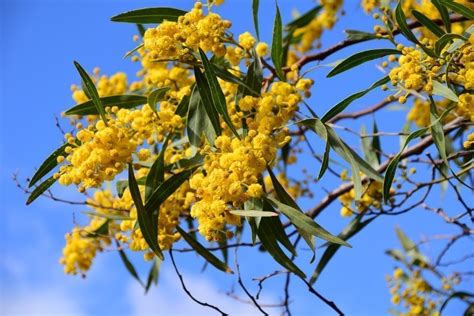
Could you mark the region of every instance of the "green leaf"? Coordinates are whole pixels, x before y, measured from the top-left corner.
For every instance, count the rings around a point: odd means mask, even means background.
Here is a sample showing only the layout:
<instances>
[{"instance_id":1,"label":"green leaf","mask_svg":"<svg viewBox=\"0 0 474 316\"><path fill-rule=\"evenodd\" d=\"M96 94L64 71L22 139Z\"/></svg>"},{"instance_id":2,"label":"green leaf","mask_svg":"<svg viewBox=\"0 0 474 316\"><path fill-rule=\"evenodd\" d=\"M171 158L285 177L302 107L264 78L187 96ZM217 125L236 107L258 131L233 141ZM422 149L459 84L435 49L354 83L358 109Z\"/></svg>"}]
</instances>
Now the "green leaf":
<instances>
[{"instance_id":1,"label":"green leaf","mask_svg":"<svg viewBox=\"0 0 474 316\"><path fill-rule=\"evenodd\" d=\"M381 160L381 154L382 152L380 139L381 138L377 135L372 138L372 147L375 151L377 158L378 163L380 164ZM373 134L377 134L378 132L378 128L375 120L374 118L373 125Z\"/></svg>"},{"instance_id":2,"label":"green leaf","mask_svg":"<svg viewBox=\"0 0 474 316\"><path fill-rule=\"evenodd\" d=\"M169 21L177 21L180 16L186 14L186 11L181 10L173 8L163 7L156 8L147 8L130 11L122 13L112 17L110 21L119 22L149 24L161 23L166 20Z\"/></svg>"},{"instance_id":3,"label":"green leaf","mask_svg":"<svg viewBox=\"0 0 474 316\"><path fill-rule=\"evenodd\" d=\"M137 216L139 227L145 240L152 251L162 260L164 259L162 252L158 243L158 212L151 211L144 206L142 200L141 195L134 173L132 164L129 164L128 177L129 187L132 198L135 206L137 210Z\"/></svg>"},{"instance_id":4,"label":"green leaf","mask_svg":"<svg viewBox=\"0 0 474 316\"><path fill-rule=\"evenodd\" d=\"M247 73L244 79L245 85L240 85L238 93L239 99L248 95L255 96L259 96L262 88L263 76L263 72L260 60L258 57L249 65Z\"/></svg>"},{"instance_id":5,"label":"green leaf","mask_svg":"<svg viewBox=\"0 0 474 316\"><path fill-rule=\"evenodd\" d=\"M274 22L272 42L271 51L271 58L274 64L275 70L280 80L285 81L285 76L282 69L284 61L283 60L283 44L282 39L283 35L282 30L282 22L279 8L276 3L276 13Z\"/></svg>"},{"instance_id":6,"label":"green leaf","mask_svg":"<svg viewBox=\"0 0 474 316\"><path fill-rule=\"evenodd\" d=\"M185 97L184 95L180 102L177 106L175 112L175 114L180 116L182 117L186 117L188 110L190 97L186 95Z\"/></svg>"},{"instance_id":7,"label":"green leaf","mask_svg":"<svg viewBox=\"0 0 474 316\"><path fill-rule=\"evenodd\" d=\"M142 38L143 38L146 31L145 27L141 24L136 24L138 31L141 37Z\"/></svg>"},{"instance_id":8,"label":"green leaf","mask_svg":"<svg viewBox=\"0 0 474 316\"><path fill-rule=\"evenodd\" d=\"M451 0L440 0L441 3L453 11L462 15L468 19L470 20L474 20L474 11L469 8L458 3L454 2Z\"/></svg>"},{"instance_id":9,"label":"green leaf","mask_svg":"<svg viewBox=\"0 0 474 316\"><path fill-rule=\"evenodd\" d=\"M322 123L320 119L308 119L306 120L302 120L297 124L305 126L311 129L324 141L325 145L325 149L320 169L317 180L320 180L323 176L327 169L329 164L330 146L327 133L326 125Z\"/></svg>"},{"instance_id":10,"label":"green leaf","mask_svg":"<svg viewBox=\"0 0 474 316\"><path fill-rule=\"evenodd\" d=\"M74 64L79 73L84 84L84 89L90 96L95 107L97 111L100 115L105 124L106 125L107 125L107 121L105 115L105 110L100 98L97 90L94 84L91 79L87 73L80 64L76 61L74 61Z\"/></svg>"},{"instance_id":11,"label":"green leaf","mask_svg":"<svg viewBox=\"0 0 474 316\"><path fill-rule=\"evenodd\" d=\"M65 143L46 158L46 159L41 165L35 173L31 179L28 185L29 189L31 187L38 182L41 178L47 174L52 170L58 165L57 158L58 156L62 156L66 155L65 150L66 147L71 145L69 143Z\"/></svg>"},{"instance_id":12,"label":"green leaf","mask_svg":"<svg viewBox=\"0 0 474 316\"><path fill-rule=\"evenodd\" d=\"M169 90L171 88L167 87L162 87L154 90L148 95L147 102L151 108L156 110L156 106L158 102L165 100L166 96L166 94Z\"/></svg>"},{"instance_id":13,"label":"green leaf","mask_svg":"<svg viewBox=\"0 0 474 316\"><path fill-rule=\"evenodd\" d=\"M37 186L30 194L27 200L26 205L28 205L30 204L37 198L52 186L56 181L53 176L52 176Z\"/></svg>"},{"instance_id":14,"label":"green leaf","mask_svg":"<svg viewBox=\"0 0 474 316\"><path fill-rule=\"evenodd\" d=\"M409 238L401 229L397 227L396 230L396 234L405 252L413 251L415 252L419 252L417 247L415 243L411 240Z\"/></svg>"},{"instance_id":15,"label":"green leaf","mask_svg":"<svg viewBox=\"0 0 474 316\"><path fill-rule=\"evenodd\" d=\"M392 160L387 167L383 183L383 193L384 203L387 203L390 197L390 191L391 185L395 176L397 167L401 156L401 154L411 140L419 137L425 134L428 128L423 128L418 130L411 133L406 139L400 151Z\"/></svg>"},{"instance_id":16,"label":"green leaf","mask_svg":"<svg viewBox=\"0 0 474 316\"><path fill-rule=\"evenodd\" d=\"M430 130L433 138L433 142L434 142L442 159L444 163L445 167L449 169L449 165L447 157L446 148L446 142L443 128L442 123L438 120L439 118L436 107L436 105L432 97L430 95L430 118L431 126Z\"/></svg>"},{"instance_id":17,"label":"green leaf","mask_svg":"<svg viewBox=\"0 0 474 316\"><path fill-rule=\"evenodd\" d=\"M307 25L315 18L317 14L321 11L322 7L321 5L318 5L313 8L286 25L285 28L286 30L301 28Z\"/></svg>"},{"instance_id":18,"label":"green leaf","mask_svg":"<svg viewBox=\"0 0 474 316\"><path fill-rule=\"evenodd\" d=\"M248 222L251 229L252 242L255 246L256 241L258 228L261 218L259 217L246 217L247 222ZM245 201L244 205L244 209L247 210L257 210L262 211L263 206L262 199L252 198L248 199L250 200Z\"/></svg>"},{"instance_id":19,"label":"green leaf","mask_svg":"<svg viewBox=\"0 0 474 316\"><path fill-rule=\"evenodd\" d=\"M421 44L420 43L409 27L407 23L407 19L405 15L402 6L402 2L404 1L400 0L398 4L395 11L395 15L397 23L400 29L400 32L409 40L417 44Z\"/></svg>"},{"instance_id":20,"label":"green leaf","mask_svg":"<svg viewBox=\"0 0 474 316\"><path fill-rule=\"evenodd\" d=\"M130 109L138 106L147 103L147 98L143 96L139 95L117 95L113 96L103 97L99 99L103 106L116 106L120 108ZM92 100L90 100L83 103L76 105L65 111L65 115L95 115L99 114L97 108Z\"/></svg>"},{"instance_id":21,"label":"green leaf","mask_svg":"<svg viewBox=\"0 0 474 316\"><path fill-rule=\"evenodd\" d=\"M161 263L162 261L157 257L155 257L149 272L146 285L145 288L145 293L147 293L151 286L153 284L157 285L158 283L159 274Z\"/></svg>"},{"instance_id":22,"label":"green leaf","mask_svg":"<svg viewBox=\"0 0 474 316\"><path fill-rule=\"evenodd\" d=\"M364 125L362 125L360 135L366 137L361 137L362 146L364 154L365 157L368 163L377 168L379 167L379 162L377 154L373 147L372 148L373 137L367 137L367 132Z\"/></svg>"},{"instance_id":23,"label":"green leaf","mask_svg":"<svg viewBox=\"0 0 474 316\"><path fill-rule=\"evenodd\" d=\"M338 244L328 244L328 245L321 258L309 282L310 284L314 284L317 280L326 266L341 246ZM347 241L358 233L366 226L377 217L373 217L363 222L361 220L363 215L359 215L352 220L349 225L344 228L344 230L337 236L341 239Z\"/></svg>"},{"instance_id":24,"label":"green leaf","mask_svg":"<svg viewBox=\"0 0 474 316\"><path fill-rule=\"evenodd\" d=\"M116 189L118 197L122 197L124 192L128 186L128 180L120 180L116 182Z\"/></svg>"},{"instance_id":25,"label":"green leaf","mask_svg":"<svg viewBox=\"0 0 474 316\"><path fill-rule=\"evenodd\" d=\"M210 87L204 76L201 72L199 68L194 67L194 71L196 79L196 83L199 93L200 98L202 101L203 106L211 123L216 135L221 135L221 130L218 112L213 104ZM190 104L190 111L191 109L191 102Z\"/></svg>"},{"instance_id":26,"label":"green leaf","mask_svg":"<svg viewBox=\"0 0 474 316\"><path fill-rule=\"evenodd\" d=\"M328 139L332 149L340 156L345 160L351 164L356 164L356 168L360 168L363 173L372 179L378 181L383 181L383 179L379 173L375 170L363 159L355 152L343 141L341 140L333 130L333 129L326 125L323 126L326 126ZM324 135L322 133L320 128L318 129L314 128L315 125L318 118L310 118L312 119L307 119L297 122L297 124L309 127L320 137L324 139Z\"/></svg>"},{"instance_id":27,"label":"green leaf","mask_svg":"<svg viewBox=\"0 0 474 316\"><path fill-rule=\"evenodd\" d=\"M369 92L376 88L385 84L389 82L390 80L389 76L386 76L376 82L366 89L351 95L331 108L328 112L325 113L321 119L322 122L325 123L329 121L338 114L342 112L354 101L364 96Z\"/></svg>"},{"instance_id":28,"label":"green leaf","mask_svg":"<svg viewBox=\"0 0 474 316\"><path fill-rule=\"evenodd\" d=\"M161 150L157 158L154 162L149 171L146 177L145 188L145 201L147 202L150 197L151 193L160 185L164 182L165 178L165 168L164 157L167 147L169 141L171 137L168 135L165 139L162 146Z\"/></svg>"},{"instance_id":29,"label":"green leaf","mask_svg":"<svg viewBox=\"0 0 474 316\"><path fill-rule=\"evenodd\" d=\"M331 234L315 222L308 216L300 210L283 203L273 198L267 198L274 207L281 211L284 215L288 217L293 224L297 227L313 235L321 238L332 243L340 244L349 247L351 247L347 242Z\"/></svg>"},{"instance_id":30,"label":"green leaf","mask_svg":"<svg viewBox=\"0 0 474 316\"><path fill-rule=\"evenodd\" d=\"M210 88L212 103L215 108L219 114L223 117L223 119L232 131L237 138L240 138L236 130L228 113L226 99L221 88L215 73L214 68L208 59L205 53L202 49L199 49L200 54L201 58L204 68L204 73L208 83L209 88Z\"/></svg>"},{"instance_id":31,"label":"green leaf","mask_svg":"<svg viewBox=\"0 0 474 316\"><path fill-rule=\"evenodd\" d=\"M207 113L202 101L199 93L196 88L197 87L193 88L189 102L189 105L187 117L187 127L186 125L188 141L194 146L199 147L202 141L201 138L202 134L204 133L210 144L214 144L214 141L217 135L216 134L212 123Z\"/></svg>"},{"instance_id":32,"label":"green leaf","mask_svg":"<svg viewBox=\"0 0 474 316\"><path fill-rule=\"evenodd\" d=\"M260 224L258 228L258 236L263 246L275 260L289 271L294 273L300 277L304 279L306 278L305 274L295 265L291 259L287 257L278 244L277 239L272 227L271 220L277 217L265 217L261 219Z\"/></svg>"},{"instance_id":33,"label":"green leaf","mask_svg":"<svg viewBox=\"0 0 474 316\"><path fill-rule=\"evenodd\" d=\"M448 43L449 43L454 39L459 39L464 41L468 41L467 40L464 36L457 34L452 33L448 33L446 34L445 34L440 38L438 40L435 44L435 54L439 56Z\"/></svg>"},{"instance_id":34,"label":"green leaf","mask_svg":"<svg viewBox=\"0 0 474 316\"><path fill-rule=\"evenodd\" d=\"M122 261L128 271L140 284L140 285L144 287L145 286L139 276L134 266L127 256L123 249L121 248L118 242L116 242L119 250L119 254Z\"/></svg>"},{"instance_id":35,"label":"green leaf","mask_svg":"<svg viewBox=\"0 0 474 316\"><path fill-rule=\"evenodd\" d=\"M445 35L445 31L443 30L435 23L429 18L422 13L416 10L412 10L412 13L415 18L424 26L428 29L435 35L438 37L443 37L441 36Z\"/></svg>"},{"instance_id":36,"label":"green leaf","mask_svg":"<svg viewBox=\"0 0 474 316\"><path fill-rule=\"evenodd\" d=\"M260 41L259 28L258 18L259 4L259 0L253 0L252 3L253 20L256 33L258 41Z\"/></svg>"},{"instance_id":37,"label":"green leaf","mask_svg":"<svg viewBox=\"0 0 474 316\"><path fill-rule=\"evenodd\" d=\"M432 92L435 95L441 96L455 102L459 102L459 100L456 94L449 88L446 85L442 84L435 80L432 80L433 89Z\"/></svg>"},{"instance_id":38,"label":"green leaf","mask_svg":"<svg viewBox=\"0 0 474 316\"><path fill-rule=\"evenodd\" d=\"M362 52L357 53L345 59L336 66L328 73L327 78L331 77L355 67L366 62L389 55L401 54L401 52L397 50L393 49L373 49L375 50L370 50Z\"/></svg>"},{"instance_id":39,"label":"green leaf","mask_svg":"<svg viewBox=\"0 0 474 316\"><path fill-rule=\"evenodd\" d=\"M290 195L280 183L270 167L267 166L267 170L271 178L274 190L279 200L297 210L302 211L297 204ZM311 233L295 225L297 228L298 232L303 238L313 252L313 256L311 262L315 259L315 242L313 238Z\"/></svg>"},{"instance_id":40,"label":"green leaf","mask_svg":"<svg viewBox=\"0 0 474 316\"><path fill-rule=\"evenodd\" d=\"M192 237L187 233L180 227L176 226L177 230L184 239L194 250L211 264L218 269L224 272L229 273L233 273L233 271L223 262L215 256L208 250L200 244L197 240Z\"/></svg>"},{"instance_id":41,"label":"green leaf","mask_svg":"<svg viewBox=\"0 0 474 316\"><path fill-rule=\"evenodd\" d=\"M361 31L355 30L344 30L344 31L347 35L347 40L356 41L365 41L375 39L379 39L375 34Z\"/></svg>"},{"instance_id":42,"label":"green leaf","mask_svg":"<svg viewBox=\"0 0 474 316\"><path fill-rule=\"evenodd\" d=\"M266 211L252 210L231 210L230 213L236 215L240 216L257 217L267 217L278 216L278 213L270 212Z\"/></svg>"},{"instance_id":43,"label":"green leaf","mask_svg":"<svg viewBox=\"0 0 474 316\"><path fill-rule=\"evenodd\" d=\"M167 179L154 190L151 194L145 205L145 209L149 212L154 213L158 211L161 204L181 186L191 175L194 172L195 168L186 170L172 176Z\"/></svg>"},{"instance_id":44,"label":"green leaf","mask_svg":"<svg viewBox=\"0 0 474 316\"><path fill-rule=\"evenodd\" d=\"M436 7L440 14L442 20L447 32L451 32L451 24L450 20L449 13L444 5L441 4L440 0L432 0L433 5Z\"/></svg>"}]
</instances>

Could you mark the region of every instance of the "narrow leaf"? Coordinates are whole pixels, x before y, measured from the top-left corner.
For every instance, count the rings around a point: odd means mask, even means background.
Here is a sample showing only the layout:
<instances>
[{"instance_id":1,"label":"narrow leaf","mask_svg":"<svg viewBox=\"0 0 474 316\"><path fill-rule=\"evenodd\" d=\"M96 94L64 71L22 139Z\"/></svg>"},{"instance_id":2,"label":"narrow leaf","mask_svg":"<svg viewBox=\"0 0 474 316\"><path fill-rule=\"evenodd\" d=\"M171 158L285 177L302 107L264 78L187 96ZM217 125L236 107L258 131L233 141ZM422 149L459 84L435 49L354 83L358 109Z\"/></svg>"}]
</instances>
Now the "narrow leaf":
<instances>
[{"instance_id":1,"label":"narrow leaf","mask_svg":"<svg viewBox=\"0 0 474 316\"><path fill-rule=\"evenodd\" d=\"M127 256L123 249L121 248L118 242L116 242L119 250L119 254L122 261L129 273L139 282L141 286L145 286L144 285L137 272L134 266Z\"/></svg>"},{"instance_id":2,"label":"narrow leaf","mask_svg":"<svg viewBox=\"0 0 474 316\"><path fill-rule=\"evenodd\" d=\"M305 13L286 25L285 27L287 30L301 28L307 25L315 18L317 14L321 11L322 7L321 5L318 5L313 8Z\"/></svg>"},{"instance_id":3,"label":"narrow leaf","mask_svg":"<svg viewBox=\"0 0 474 316\"><path fill-rule=\"evenodd\" d=\"M221 130L218 112L217 111L213 103L211 92L209 85L199 68L194 67L194 71L196 79L196 83L202 103L211 123L216 135L221 135Z\"/></svg>"},{"instance_id":4,"label":"narrow leaf","mask_svg":"<svg viewBox=\"0 0 474 316\"><path fill-rule=\"evenodd\" d=\"M428 29L435 35L438 37L442 37L446 33L440 27L429 18L422 13L416 10L412 10L412 13L415 18L424 26Z\"/></svg>"},{"instance_id":5,"label":"narrow leaf","mask_svg":"<svg viewBox=\"0 0 474 316\"><path fill-rule=\"evenodd\" d=\"M208 250L200 244L197 240L192 237L187 233L180 227L176 226L177 230L186 242L200 255L208 262L218 269L224 272L229 273L233 273L233 271L223 262L214 255Z\"/></svg>"},{"instance_id":6,"label":"narrow leaf","mask_svg":"<svg viewBox=\"0 0 474 316\"><path fill-rule=\"evenodd\" d=\"M56 181L57 180L53 178L55 177L51 177L49 178L40 184L32 191L27 200L26 205L28 205L30 204L37 198L52 186Z\"/></svg>"},{"instance_id":7,"label":"narrow leaf","mask_svg":"<svg viewBox=\"0 0 474 316\"><path fill-rule=\"evenodd\" d=\"M276 13L274 22L272 42L271 51L271 58L274 64L275 70L280 80L285 81L285 76L282 69L284 61L283 60L283 47L282 36L283 38L282 29L282 22L279 8L276 3Z\"/></svg>"},{"instance_id":8,"label":"narrow leaf","mask_svg":"<svg viewBox=\"0 0 474 316\"><path fill-rule=\"evenodd\" d=\"M451 24L450 20L449 13L445 6L441 4L440 0L432 0L433 5L436 7L440 14L442 20L447 32L451 32Z\"/></svg>"},{"instance_id":9,"label":"narrow leaf","mask_svg":"<svg viewBox=\"0 0 474 316\"><path fill-rule=\"evenodd\" d=\"M65 148L71 144L66 143L61 146L48 156L35 173L31 179L28 185L29 189L31 187L38 182L41 178L47 174L52 170L58 165L57 158L59 156L63 156L67 153L65 153Z\"/></svg>"},{"instance_id":10,"label":"narrow leaf","mask_svg":"<svg viewBox=\"0 0 474 316\"><path fill-rule=\"evenodd\" d=\"M260 41L259 26L258 18L259 4L259 0L253 0L252 3L253 20L256 33L258 41Z\"/></svg>"},{"instance_id":11,"label":"narrow leaf","mask_svg":"<svg viewBox=\"0 0 474 316\"><path fill-rule=\"evenodd\" d=\"M278 216L278 213L270 212L266 211L252 210L231 210L230 213L240 216L259 217L267 217Z\"/></svg>"},{"instance_id":12,"label":"narrow leaf","mask_svg":"<svg viewBox=\"0 0 474 316\"><path fill-rule=\"evenodd\" d=\"M217 78L215 73L214 68L208 59L205 53L202 49L199 49L200 54L201 58L204 68L204 72L211 94L212 103L217 111L223 118L223 119L232 131L237 138L240 138L236 130L228 113L227 105L226 100Z\"/></svg>"},{"instance_id":13,"label":"narrow leaf","mask_svg":"<svg viewBox=\"0 0 474 316\"><path fill-rule=\"evenodd\" d=\"M169 21L177 21L180 15L181 16L187 13L185 11L173 8L163 7L156 8L147 8L130 11L116 15L111 18L111 21L118 22L148 24L153 23L151 24L161 23L166 20Z\"/></svg>"},{"instance_id":14,"label":"narrow leaf","mask_svg":"<svg viewBox=\"0 0 474 316\"><path fill-rule=\"evenodd\" d=\"M271 203L286 216L287 216L294 225L311 234L315 236L319 237L332 243L340 244L349 247L351 247L347 242L331 234L315 222L309 217L305 214L299 210L283 203L273 198L267 198Z\"/></svg>"},{"instance_id":15,"label":"narrow leaf","mask_svg":"<svg viewBox=\"0 0 474 316\"><path fill-rule=\"evenodd\" d=\"M105 124L107 125L107 121L105 115L105 110L103 105L101 101L97 90L94 84L91 79L87 73L80 64L76 61L74 61L74 64L79 73L84 84L84 89L90 96L95 107L97 111L100 115Z\"/></svg>"},{"instance_id":16,"label":"narrow leaf","mask_svg":"<svg viewBox=\"0 0 474 316\"><path fill-rule=\"evenodd\" d=\"M336 66L328 73L327 77L331 77L355 67L366 62L389 55L401 54L401 52L397 50L393 49L373 49L375 50L370 50L362 52L357 53L345 59Z\"/></svg>"},{"instance_id":17,"label":"narrow leaf","mask_svg":"<svg viewBox=\"0 0 474 316\"><path fill-rule=\"evenodd\" d=\"M171 88L167 87L162 87L152 91L148 96L147 101L150 107L151 107L156 110L156 106L158 102L165 100L166 94L169 90Z\"/></svg>"},{"instance_id":18,"label":"narrow leaf","mask_svg":"<svg viewBox=\"0 0 474 316\"><path fill-rule=\"evenodd\" d=\"M459 3L457 3L451 0L440 0L441 3L453 11L462 15L468 19L470 20L474 20L474 10L471 9Z\"/></svg>"},{"instance_id":19,"label":"narrow leaf","mask_svg":"<svg viewBox=\"0 0 474 316\"><path fill-rule=\"evenodd\" d=\"M441 96L455 102L459 102L459 100L456 94L449 88L445 85L435 80L432 80L433 89L432 92L435 95Z\"/></svg>"},{"instance_id":20,"label":"narrow leaf","mask_svg":"<svg viewBox=\"0 0 474 316\"><path fill-rule=\"evenodd\" d=\"M321 119L323 123L327 122L338 114L342 112L354 101L364 96L369 92L376 88L385 84L389 82L390 80L389 76L386 76L376 82L366 89L356 93L348 97L331 108Z\"/></svg>"},{"instance_id":21,"label":"narrow leaf","mask_svg":"<svg viewBox=\"0 0 474 316\"><path fill-rule=\"evenodd\" d=\"M116 106L120 108L130 109L138 106L147 103L147 98L143 96L139 95L114 95L116 96L101 97L100 101L104 107L109 106ZM65 115L98 115L99 113L93 101L90 100L83 103L76 105L65 111Z\"/></svg>"},{"instance_id":22,"label":"narrow leaf","mask_svg":"<svg viewBox=\"0 0 474 316\"><path fill-rule=\"evenodd\" d=\"M129 187L132 198L135 206L137 210L137 214L138 224L144 238L151 250L163 261L164 257L158 243L158 215L151 211L148 211L143 204L140 191L135 177L132 164L129 164L128 177Z\"/></svg>"}]
</instances>

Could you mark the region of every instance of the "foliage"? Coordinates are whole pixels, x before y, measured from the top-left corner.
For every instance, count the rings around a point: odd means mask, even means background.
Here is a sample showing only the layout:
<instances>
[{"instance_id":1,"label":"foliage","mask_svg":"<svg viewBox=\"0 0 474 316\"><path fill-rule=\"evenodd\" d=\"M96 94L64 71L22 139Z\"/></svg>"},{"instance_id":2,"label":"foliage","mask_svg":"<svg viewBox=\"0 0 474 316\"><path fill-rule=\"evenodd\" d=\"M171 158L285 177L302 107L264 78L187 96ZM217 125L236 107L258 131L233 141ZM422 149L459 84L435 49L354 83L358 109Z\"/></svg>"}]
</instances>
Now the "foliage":
<instances>
[{"instance_id":1,"label":"foliage","mask_svg":"<svg viewBox=\"0 0 474 316\"><path fill-rule=\"evenodd\" d=\"M432 187L451 185L464 212L454 218L442 211L432 211L463 230L456 240L474 233L467 222L473 211L464 198L472 189L474 133L468 134L474 119L474 50L473 5L466 1L392 1L362 0L361 5L377 22L373 32L347 30L347 39L327 49L321 49L321 36L340 19L343 0L325 1L286 24L276 4L274 26L259 25L259 12L266 3L254 0L251 9L256 38L249 32L233 35L230 22L215 13L213 8L223 0L207 3L207 8L198 1L190 11L161 7L141 9L116 15L111 21L137 24L141 35L134 37L139 45L125 56L141 65L137 80L130 84L124 72L106 77L96 69L90 74L78 62L74 62L82 86L73 86L74 105L63 113L75 127L73 132L64 134L65 143L53 152L38 169L28 185L32 188L27 205L41 195L55 198L49 190L54 183L77 186L79 193L93 193L84 203L93 209L86 212L91 224L75 228L66 237L66 245L61 262L69 274L86 274L98 252L115 245L127 270L147 290L157 281L160 263L181 238L211 266L230 274L227 249L231 241L239 248L244 230L250 229L253 245L259 245L285 269L303 280L315 294L337 313L342 313L336 305L323 297L312 286L336 253L350 246L349 239L362 232L379 216L403 214L417 207L434 210L425 203ZM392 250L387 252L401 265L389 279L393 303L411 315L434 315L441 312L452 298L462 299L472 309L473 293L454 289L463 279L457 274L446 277L439 271L440 259L433 264L402 231L397 230L404 251ZM374 48L359 52L332 64L326 77L343 76L346 71L356 71L362 65L376 61L385 74L365 89L343 98L324 114L311 108L312 72L322 70L306 67L347 47L364 41L372 41ZM374 119L370 135L362 125L361 133L335 123L350 118L357 119L385 109L393 102L403 106L410 97L413 105L409 106L408 125L395 133L380 131ZM330 232L315 221L316 216L338 199L341 205L341 216L353 218L340 234ZM312 209L306 211L297 204L299 199L312 196L312 181L323 183L334 174L340 178L340 184ZM294 261L301 238L306 242L317 262L311 278ZM380 104L349 113L352 103L374 90L381 90L387 94ZM320 162L319 174L295 173L288 166L297 167L296 160L308 153ZM150 272L144 283L124 250L143 253L144 260L151 261ZM398 152L383 152L388 136L399 136L401 145ZM361 137L361 152L338 132L341 128ZM431 171L432 178L415 177L417 163ZM430 272L441 281L441 290L430 284L422 274ZM264 27L273 31L270 45L260 39ZM311 132L319 137L325 146L313 149ZM316 249L317 238L325 240L322 256ZM224 258L212 252L209 243L216 243ZM251 294L239 283L261 312L261 307ZM117 190L108 189L110 183L116 183ZM418 129L411 131L411 121L416 123ZM289 312L288 299L282 306Z\"/></svg>"}]
</instances>

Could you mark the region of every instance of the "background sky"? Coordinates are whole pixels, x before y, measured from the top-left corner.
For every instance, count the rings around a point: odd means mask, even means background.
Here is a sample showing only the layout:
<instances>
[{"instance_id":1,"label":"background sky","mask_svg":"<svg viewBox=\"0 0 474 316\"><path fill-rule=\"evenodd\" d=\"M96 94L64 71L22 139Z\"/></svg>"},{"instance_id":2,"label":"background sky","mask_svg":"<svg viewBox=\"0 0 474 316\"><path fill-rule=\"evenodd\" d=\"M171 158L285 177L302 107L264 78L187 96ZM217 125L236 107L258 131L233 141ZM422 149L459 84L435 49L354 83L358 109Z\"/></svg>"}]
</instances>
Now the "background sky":
<instances>
[{"instance_id":1,"label":"background sky","mask_svg":"<svg viewBox=\"0 0 474 316\"><path fill-rule=\"evenodd\" d=\"M183 292L168 258L163 264L158 287L150 291L146 296L122 265L117 253L112 251L99 254L86 278L66 276L58 262L64 242L64 236L73 226L73 214L79 219L85 207L74 207L41 198L29 207L25 206L26 196L13 184L12 175L17 172L22 181L31 175L44 158L62 142L61 134L54 125L54 116L73 104L69 87L79 79L71 61L77 60L88 69L98 66L105 75L124 70L132 79L137 67L121 57L136 45L131 38L135 33L135 26L128 24L114 24L108 18L121 12L142 7L171 5L185 9L191 8L193 1L67 0L0 0L0 106L0 184L0 315L38 314L79 315L115 315L180 314L209 315L211 311L193 303ZM442 220L422 209L415 209L403 216L380 218L351 241L353 249L343 249L335 256L316 284L316 289L335 302L348 315L384 315L390 307L389 296L384 276L392 271L395 263L383 253L385 249L399 247L393 229L398 225L415 240L427 235L452 233L457 231L443 224ZM215 303L223 310L232 314L252 314L257 312L252 306L239 303L225 294L234 285L237 289L236 279L209 268L200 273L204 262L193 254L175 254L189 289L200 299ZM368 86L383 76L372 62L357 69L330 79L324 79L328 68L321 68L311 73L316 85L310 103L319 115L346 96ZM268 256L251 249L242 249L239 253L243 278L254 294L257 288L252 278L265 275L279 268ZM323 38L323 45L327 46L343 38L343 28L371 31L373 21L365 16L356 1L346 1L345 15L333 31ZM292 309L295 315L332 315L332 311L310 294L298 280L292 279ZM227 0L217 11L233 22L233 32L237 34L246 30L253 30L250 1ZM333 203L317 221L336 235L349 221L339 216L339 203ZM379 126L386 131L401 130L406 110L384 111L376 116ZM270 42L274 11L273 1L261 0L260 27L263 39ZM262 303L276 303L281 298L284 277L279 276L268 282L263 293ZM458 209L451 191L444 194L435 190L431 200L433 207L444 207L454 214ZM279 1L283 19L288 22L294 9L306 10L312 6L311 1ZM346 49L328 59L328 63L369 47L381 47L382 43L370 42ZM350 106L355 109L374 104L383 94L375 92ZM59 196L70 199L80 199L75 189L56 186L52 189ZM314 267L309 265L309 254L303 249L298 260L310 276ZM318 187L313 201L301 200L301 206L308 209L324 196L325 192ZM130 255L142 276L146 276L149 267L141 263L141 255ZM472 243L460 243L453 250L453 258L461 256ZM312 160L304 159L299 162L315 174L320 166ZM441 245L436 243L423 248L428 255L436 255ZM448 315L458 315L463 307L455 303L449 306ZM331 188L338 182L327 175L323 187ZM398 140L385 148L396 152ZM474 287L469 280L464 286L472 291ZM278 314L278 310L270 309L271 314ZM340 134L350 141L350 135Z\"/></svg>"}]
</instances>

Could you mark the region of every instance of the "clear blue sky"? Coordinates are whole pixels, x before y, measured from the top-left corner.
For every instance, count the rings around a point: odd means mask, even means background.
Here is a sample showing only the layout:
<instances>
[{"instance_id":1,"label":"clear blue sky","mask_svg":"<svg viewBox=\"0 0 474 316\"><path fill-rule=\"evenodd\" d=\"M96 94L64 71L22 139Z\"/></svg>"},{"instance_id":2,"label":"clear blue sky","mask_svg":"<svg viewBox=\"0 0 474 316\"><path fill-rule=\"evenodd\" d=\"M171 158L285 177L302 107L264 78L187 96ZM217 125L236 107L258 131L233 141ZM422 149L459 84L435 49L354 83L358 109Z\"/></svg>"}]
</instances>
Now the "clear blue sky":
<instances>
[{"instance_id":1,"label":"clear blue sky","mask_svg":"<svg viewBox=\"0 0 474 316\"><path fill-rule=\"evenodd\" d=\"M73 213L78 217L84 208L55 203L43 198L25 208L25 196L11 181L12 173L18 172L21 180L31 175L42 159L61 143L61 136L54 124L54 116L72 104L69 87L79 80L71 61L77 60L90 70L98 65L105 74L123 70L132 78L137 67L121 56L136 45L131 40L136 31L133 25L111 23L108 18L115 14L140 7L173 5L184 9L192 7L192 1L60 0L1 0L0 5L0 107L0 154L0 314L11 315L21 314L138 315L154 314L169 315L174 313L206 315L211 312L191 302L182 291L168 259L163 265L159 286L145 296L122 265L116 252L107 252L99 255L86 279L64 275L58 262L64 242L64 234L73 227ZM389 296L384 278L393 269L394 263L383 253L386 248L398 247L393 228L398 225L414 238L432 234L454 232L438 218L419 208L403 216L379 219L351 242L353 249L344 249L337 254L316 285L319 291L334 301L349 315L385 315L390 306ZM225 312L253 314L256 310L226 297L225 292L237 281L209 268L201 275L202 260L191 254L176 256L189 287L200 299L217 303ZM316 85L310 102L319 115L349 94L366 87L382 76L373 64L369 64L330 80L325 79L326 67L312 73ZM265 275L279 268L265 255L254 250L246 249L240 252L241 266L247 285L255 292L257 286L250 278ZM346 1L346 14L330 36L323 37L323 44L327 46L343 38L342 29L372 30L372 20L366 17L355 1ZM295 315L332 315L332 311L308 293L303 285L294 278L292 285L294 291L292 309ZM228 0L218 11L233 22L234 33L252 29L250 1ZM340 204L335 203L317 220L335 234L349 222L339 216ZM388 131L401 129L406 111L385 111L376 117L381 128ZM273 1L262 0L260 20L263 38L269 42L274 12ZM276 302L282 295L282 276L268 282L263 298L267 302ZM308 9L313 3L309 1L279 1L284 20L289 22L293 8ZM436 191L432 200L433 206L454 207L452 194L448 192L444 198ZM345 50L332 57L328 62L344 57L357 50L383 44L372 42ZM378 91L352 105L352 109L374 104L381 95ZM74 189L55 187L57 195L71 199L79 199ZM325 195L318 186L315 191L315 201L302 200L302 207L308 208ZM308 255L303 250L298 261L306 266L308 274L312 273ZM140 256L131 256L142 276L146 275L148 267L140 264ZM311 160L301 160L314 173L319 166ZM453 304L448 315L460 314L460 306ZM436 254L439 244L426 248L427 254ZM335 180L328 176L324 187L335 186ZM462 254L463 247L461 243L454 253ZM397 150L394 143L388 149ZM278 310L270 310L272 314L278 314Z\"/></svg>"}]
</instances>

